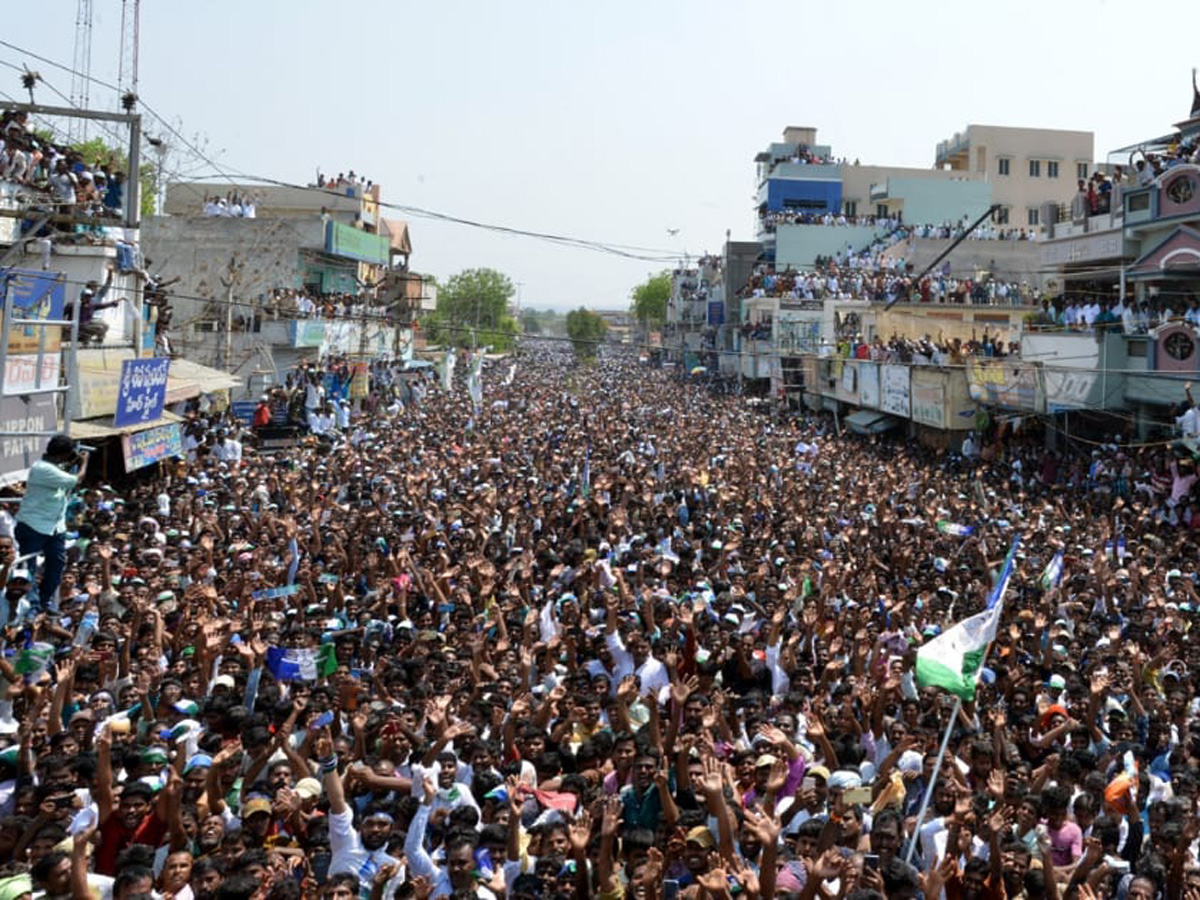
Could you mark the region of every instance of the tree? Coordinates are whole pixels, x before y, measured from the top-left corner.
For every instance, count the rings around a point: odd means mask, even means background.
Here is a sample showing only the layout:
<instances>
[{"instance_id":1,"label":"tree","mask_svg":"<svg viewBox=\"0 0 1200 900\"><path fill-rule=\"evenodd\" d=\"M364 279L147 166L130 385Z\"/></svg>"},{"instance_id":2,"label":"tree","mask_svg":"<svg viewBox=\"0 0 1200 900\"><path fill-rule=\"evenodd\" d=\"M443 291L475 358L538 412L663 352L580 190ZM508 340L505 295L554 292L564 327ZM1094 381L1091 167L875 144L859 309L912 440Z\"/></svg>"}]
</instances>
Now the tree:
<instances>
[{"instance_id":1,"label":"tree","mask_svg":"<svg viewBox=\"0 0 1200 900\"><path fill-rule=\"evenodd\" d=\"M439 342L468 347L473 345L490 346L497 350L510 349L518 331L516 319L508 312L509 303L515 292L512 282L506 275L490 268L467 269L450 277L444 285L439 285L436 311L429 324L431 338Z\"/></svg>"},{"instance_id":2,"label":"tree","mask_svg":"<svg viewBox=\"0 0 1200 900\"><path fill-rule=\"evenodd\" d=\"M651 328L661 326L666 320L667 307L671 292L671 274L665 270L651 276L643 283L635 287L631 293L631 312L641 325Z\"/></svg>"},{"instance_id":3,"label":"tree","mask_svg":"<svg viewBox=\"0 0 1200 900\"><path fill-rule=\"evenodd\" d=\"M603 318L593 311L581 307L568 313L566 317L566 329L577 357L587 360L595 357L599 344L603 340L607 330L607 324Z\"/></svg>"},{"instance_id":4,"label":"tree","mask_svg":"<svg viewBox=\"0 0 1200 900\"><path fill-rule=\"evenodd\" d=\"M85 164L93 169L107 162L113 169L128 173L128 156L124 150L109 146L102 137L96 136L87 141L74 144L71 148L79 153ZM139 205L141 217L152 216L156 213L156 184L154 166L149 162L142 162L139 167L140 200Z\"/></svg>"}]
</instances>

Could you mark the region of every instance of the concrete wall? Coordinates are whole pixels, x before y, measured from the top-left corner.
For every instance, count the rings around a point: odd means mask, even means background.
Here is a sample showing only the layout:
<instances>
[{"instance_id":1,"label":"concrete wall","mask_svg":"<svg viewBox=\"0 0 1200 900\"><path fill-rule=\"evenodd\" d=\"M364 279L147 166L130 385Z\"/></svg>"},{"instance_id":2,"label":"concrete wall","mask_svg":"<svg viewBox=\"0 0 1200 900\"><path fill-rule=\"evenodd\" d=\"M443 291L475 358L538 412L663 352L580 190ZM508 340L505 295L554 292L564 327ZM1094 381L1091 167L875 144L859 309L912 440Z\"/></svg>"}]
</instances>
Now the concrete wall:
<instances>
[{"instance_id":1,"label":"concrete wall","mask_svg":"<svg viewBox=\"0 0 1200 900\"><path fill-rule=\"evenodd\" d=\"M173 324L171 334L177 349L196 361L211 366L217 362L217 348L224 338L197 330L194 326L203 320L224 323L227 291L221 280L227 278L231 258L241 267L233 293L235 301L251 301L278 287L301 287L300 247L322 247L322 223L316 216L308 220L246 219L169 216L146 219L142 231L144 255L154 260L154 270L169 278L181 275L181 279L172 289ZM249 316L253 309L234 307L233 315Z\"/></svg>"},{"instance_id":2,"label":"concrete wall","mask_svg":"<svg viewBox=\"0 0 1200 900\"><path fill-rule=\"evenodd\" d=\"M1094 158L1094 137L1091 132L975 125L969 125L961 137L961 150L946 159L955 170L980 174L993 183L993 200L1010 208L1009 225L1023 226L1028 224L1027 210L1047 202L1069 203L1075 192L1077 163L1087 163L1090 176ZM1029 174L1029 160L1040 161L1040 175L1035 177ZM1058 162L1058 178L1049 178L1047 162ZM1000 158L1009 159L1009 175L999 175Z\"/></svg>"},{"instance_id":3,"label":"concrete wall","mask_svg":"<svg viewBox=\"0 0 1200 900\"><path fill-rule=\"evenodd\" d=\"M51 256L49 270L64 273L66 277L65 294L68 301L77 299L85 284L91 279L104 284L108 262L116 260L115 248L107 246L55 244ZM108 324L109 328L105 338L105 344L117 344L132 340L135 334L136 319L140 316L138 279L132 274L115 273L106 301L121 299L126 300L120 306L96 312L95 318ZM18 249L9 261L10 266L41 269L43 257L33 252L37 248L31 244Z\"/></svg>"},{"instance_id":4,"label":"concrete wall","mask_svg":"<svg viewBox=\"0 0 1200 900\"><path fill-rule=\"evenodd\" d=\"M992 205L992 185L980 180L952 180L919 178L906 176L889 176L886 182L889 206L896 204L902 213L903 221L914 224L929 224L959 221L965 217L972 221L987 210Z\"/></svg>"},{"instance_id":5,"label":"concrete wall","mask_svg":"<svg viewBox=\"0 0 1200 900\"><path fill-rule=\"evenodd\" d=\"M256 201L256 217L261 218L303 218L319 215L323 207L339 221L351 222L356 212L374 216L375 202L371 197L362 195L361 189L341 188L340 195L323 189L277 186L250 183L239 185L224 184L217 182L176 182L168 185L165 191L163 212L172 216L202 216L205 195L225 195L231 192L254 197ZM357 196L346 196L356 189Z\"/></svg>"},{"instance_id":6,"label":"concrete wall","mask_svg":"<svg viewBox=\"0 0 1200 900\"><path fill-rule=\"evenodd\" d=\"M1025 281L1037 288L1041 287L1046 276L1042 271L1040 242L1034 241L965 240L946 259L950 264L952 276L960 278L973 276L979 271L993 272L998 278L1011 281ZM909 238L889 248L889 255L903 257L906 262L913 265L915 272L920 272L953 242L948 239Z\"/></svg>"},{"instance_id":7,"label":"concrete wall","mask_svg":"<svg viewBox=\"0 0 1200 900\"><path fill-rule=\"evenodd\" d=\"M839 226L780 224L776 231L776 269L781 270L789 266L793 268L807 268L812 266L817 256L831 256L848 249L858 251L886 232L886 228L871 226Z\"/></svg>"}]
</instances>

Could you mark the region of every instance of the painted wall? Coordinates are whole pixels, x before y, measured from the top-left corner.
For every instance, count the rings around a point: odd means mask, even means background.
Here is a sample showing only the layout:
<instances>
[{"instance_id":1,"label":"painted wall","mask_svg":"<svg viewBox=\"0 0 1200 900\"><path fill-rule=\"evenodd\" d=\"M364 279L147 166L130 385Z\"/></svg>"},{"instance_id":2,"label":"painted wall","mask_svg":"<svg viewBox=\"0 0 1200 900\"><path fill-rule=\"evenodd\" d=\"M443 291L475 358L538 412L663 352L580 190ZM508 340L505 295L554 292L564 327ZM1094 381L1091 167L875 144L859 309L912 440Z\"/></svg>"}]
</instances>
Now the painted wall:
<instances>
[{"instance_id":1,"label":"painted wall","mask_svg":"<svg viewBox=\"0 0 1200 900\"><path fill-rule=\"evenodd\" d=\"M817 256L832 256L849 248L856 251L871 243L876 237L886 233L886 229L873 226L834 226L789 224L778 226L776 233L776 269L781 270L789 266L793 268L807 268L812 266Z\"/></svg>"}]
</instances>

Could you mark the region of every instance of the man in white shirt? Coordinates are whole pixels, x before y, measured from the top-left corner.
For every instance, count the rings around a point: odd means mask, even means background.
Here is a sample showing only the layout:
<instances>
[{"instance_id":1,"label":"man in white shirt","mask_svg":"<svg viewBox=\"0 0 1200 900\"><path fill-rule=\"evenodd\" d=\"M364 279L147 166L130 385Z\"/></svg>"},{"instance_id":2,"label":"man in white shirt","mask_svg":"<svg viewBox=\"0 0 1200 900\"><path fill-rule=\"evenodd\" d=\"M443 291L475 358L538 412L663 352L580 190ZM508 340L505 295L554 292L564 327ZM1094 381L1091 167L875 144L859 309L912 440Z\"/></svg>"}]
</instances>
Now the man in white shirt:
<instances>
[{"instance_id":1,"label":"man in white shirt","mask_svg":"<svg viewBox=\"0 0 1200 900\"><path fill-rule=\"evenodd\" d=\"M444 846L445 866L438 866L430 856L425 846L425 839L429 818L437 795L433 778L426 774L421 787L421 803L409 826L404 847L404 853L411 876L428 878L433 882L432 897L459 896L463 893L472 894L480 900L495 900L495 896L490 890L476 883L473 873L475 868L474 847L471 841L459 836L453 838ZM333 846L333 821L330 822L331 845L336 860L337 850Z\"/></svg>"},{"instance_id":2,"label":"man in white shirt","mask_svg":"<svg viewBox=\"0 0 1200 900\"><path fill-rule=\"evenodd\" d=\"M242 461L242 444L230 436L222 429L218 431L217 440L212 449L212 456L219 461L237 464Z\"/></svg>"},{"instance_id":3,"label":"man in white shirt","mask_svg":"<svg viewBox=\"0 0 1200 900\"><path fill-rule=\"evenodd\" d=\"M386 852L394 821L383 804L368 803L358 830L354 828L352 811L346 801L342 779L337 769L337 757L334 753L331 739L327 735L317 739L316 748L324 773L324 786L329 802L328 828L331 857L329 875L352 874L359 878L360 898L369 898L374 877L385 866L399 867L401 861Z\"/></svg>"}]
</instances>

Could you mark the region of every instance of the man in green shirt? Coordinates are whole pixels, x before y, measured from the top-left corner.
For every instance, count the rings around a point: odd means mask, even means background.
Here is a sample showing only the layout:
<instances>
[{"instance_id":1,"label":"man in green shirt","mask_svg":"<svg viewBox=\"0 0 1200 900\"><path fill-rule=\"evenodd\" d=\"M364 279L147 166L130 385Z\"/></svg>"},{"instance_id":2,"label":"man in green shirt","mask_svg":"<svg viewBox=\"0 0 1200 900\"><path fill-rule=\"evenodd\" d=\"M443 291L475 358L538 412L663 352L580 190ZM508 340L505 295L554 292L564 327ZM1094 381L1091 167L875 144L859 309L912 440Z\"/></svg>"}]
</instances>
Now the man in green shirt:
<instances>
[{"instance_id":1,"label":"man in green shirt","mask_svg":"<svg viewBox=\"0 0 1200 900\"><path fill-rule=\"evenodd\" d=\"M88 454L78 450L73 440L61 434L51 438L41 459L30 468L25 490L16 518L15 536L21 555L42 554L44 558L40 585L34 582L36 596L29 599L35 610L57 615L57 595L66 560L65 532L66 528L65 514L71 494L86 469ZM78 465L78 473L70 471Z\"/></svg>"}]
</instances>

